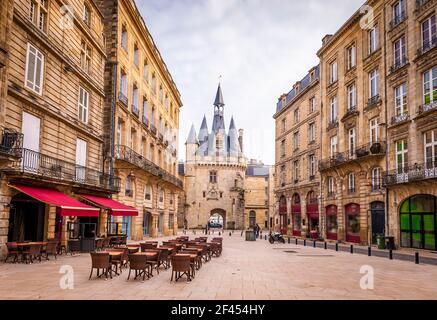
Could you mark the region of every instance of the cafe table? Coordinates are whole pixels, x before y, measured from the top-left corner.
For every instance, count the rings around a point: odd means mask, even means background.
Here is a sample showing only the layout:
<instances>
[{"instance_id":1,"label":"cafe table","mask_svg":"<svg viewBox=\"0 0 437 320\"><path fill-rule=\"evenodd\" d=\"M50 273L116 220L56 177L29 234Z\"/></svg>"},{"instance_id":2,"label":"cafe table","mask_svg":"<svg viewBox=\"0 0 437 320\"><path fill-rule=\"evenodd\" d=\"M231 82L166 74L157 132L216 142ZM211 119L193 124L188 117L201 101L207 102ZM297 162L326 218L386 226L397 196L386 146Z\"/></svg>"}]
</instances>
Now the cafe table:
<instances>
[{"instance_id":1,"label":"cafe table","mask_svg":"<svg viewBox=\"0 0 437 320\"><path fill-rule=\"evenodd\" d=\"M100 253L108 253L109 255L111 266L114 259L121 259L121 257L123 253L123 251L103 251ZM112 269L112 266L110 270L111 274L113 271L117 276L121 274L117 272L118 271Z\"/></svg>"}]
</instances>

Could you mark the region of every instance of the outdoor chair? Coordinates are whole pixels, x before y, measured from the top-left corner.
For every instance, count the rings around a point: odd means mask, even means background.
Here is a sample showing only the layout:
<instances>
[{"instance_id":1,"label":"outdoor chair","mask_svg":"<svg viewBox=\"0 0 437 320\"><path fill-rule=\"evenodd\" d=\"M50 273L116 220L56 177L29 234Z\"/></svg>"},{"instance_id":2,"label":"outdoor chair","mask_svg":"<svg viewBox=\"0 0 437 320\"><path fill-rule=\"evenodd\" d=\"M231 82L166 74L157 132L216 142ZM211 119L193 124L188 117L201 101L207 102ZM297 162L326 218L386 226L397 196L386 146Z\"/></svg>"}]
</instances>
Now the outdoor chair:
<instances>
[{"instance_id":1,"label":"outdoor chair","mask_svg":"<svg viewBox=\"0 0 437 320\"><path fill-rule=\"evenodd\" d=\"M125 254L127 254L127 248L123 249L118 249L115 248L111 249L107 249L106 252L119 252L122 254L119 256L112 256L110 260L111 267L115 267L115 273L118 274L119 269L120 271L120 275L122 272L122 268L124 263L123 260Z\"/></svg>"},{"instance_id":2,"label":"outdoor chair","mask_svg":"<svg viewBox=\"0 0 437 320\"><path fill-rule=\"evenodd\" d=\"M160 259L161 251L159 250L154 250L148 249L143 252L156 252L157 254L156 260L147 259L147 263L149 264L151 268L151 271L150 275L153 276L153 269L155 268L157 272L158 275L159 273L159 269Z\"/></svg>"},{"instance_id":3,"label":"outdoor chair","mask_svg":"<svg viewBox=\"0 0 437 320\"><path fill-rule=\"evenodd\" d=\"M7 244L6 242L7 249L7 253L6 257L4 261L6 263L9 257L10 258L12 255L14 258L13 264L14 262L15 264L18 260L18 256L20 255L20 251L16 242L8 242Z\"/></svg>"},{"instance_id":4,"label":"outdoor chair","mask_svg":"<svg viewBox=\"0 0 437 320\"><path fill-rule=\"evenodd\" d=\"M49 241L46 246L46 247L42 252L43 255L46 260L50 260L49 259L48 257L50 253L52 255L56 258L54 259L57 259L58 245L58 241Z\"/></svg>"},{"instance_id":5,"label":"outdoor chair","mask_svg":"<svg viewBox=\"0 0 437 320\"><path fill-rule=\"evenodd\" d=\"M156 242L156 244L154 243L142 243L140 244L141 248L141 251L144 252L146 250L156 249L158 245Z\"/></svg>"},{"instance_id":6,"label":"outdoor chair","mask_svg":"<svg viewBox=\"0 0 437 320\"><path fill-rule=\"evenodd\" d=\"M96 251L100 251L104 249L104 240L106 239L98 239L96 242Z\"/></svg>"},{"instance_id":7,"label":"outdoor chair","mask_svg":"<svg viewBox=\"0 0 437 320\"><path fill-rule=\"evenodd\" d=\"M221 244L217 242L212 242L210 243L211 247L211 250L212 256L219 257L221 254L221 252L220 248Z\"/></svg>"},{"instance_id":8,"label":"outdoor chair","mask_svg":"<svg viewBox=\"0 0 437 320\"><path fill-rule=\"evenodd\" d=\"M202 257L197 248L192 247L190 248L186 248L181 251L182 255L184 253L192 254L196 254L196 258L194 263L195 269L199 270L201 268L202 264Z\"/></svg>"},{"instance_id":9,"label":"outdoor chair","mask_svg":"<svg viewBox=\"0 0 437 320\"><path fill-rule=\"evenodd\" d=\"M223 239L222 237L215 237L211 240L214 242L218 242L222 243Z\"/></svg>"},{"instance_id":10,"label":"outdoor chair","mask_svg":"<svg viewBox=\"0 0 437 320\"><path fill-rule=\"evenodd\" d=\"M103 249L109 248L110 247L111 239L110 237L107 237L103 239L102 248Z\"/></svg>"},{"instance_id":11,"label":"outdoor chair","mask_svg":"<svg viewBox=\"0 0 437 320\"><path fill-rule=\"evenodd\" d=\"M175 280L176 282L184 275L188 276L187 277L187 282L191 281L192 273L192 266L190 260L190 256L186 255L187 256L183 256L173 255L171 258L172 269L171 282L173 281L173 276L175 276Z\"/></svg>"},{"instance_id":12,"label":"outdoor chair","mask_svg":"<svg viewBox=\"0 0 437 320\"><path fill-rule=\"evenodd\" d=\"M27 264L28 262L33 263L34 258L35 259L38 259L40 263L41 261L42 252L41 254L42 249L42 245L38 244L30 244L23 252L23 259Z\"/></svg>"},{"instance_id":13,"label":"outdoor chair","mask_svg":"<svg viewBox=\"0 0 437 320\"><path fill-rule=\"evenodd\" d=\"M169 252L168 250L160 250L160 254L159 265L160 267L162 265L166 271L171 266L171 262Z\"/></svg>"},{"instance_id":14,"label":"outdoor chair","mask_svg":"<svg viewBox=\"0 0 437 320\"><path fill-rule=\"evenodd\" d=\"M92 262L91 271L89 278L89 280L91 279L93 272L94 269L97 269L97 277L101 278L104 274L106 279L108 278L108 272L112 280L111 266L109 253L95 252L97 253L90 253ZM102 274L99 273L101 268L103 270Z\"/></svg>"},{"instance_id":15,"label":"outdoor chair","mask_svg":"<svg viewBox=\"0 0 437 320\"><path fill-rule=\"evenodd\" d=\"M142 275L143 276L143 280L144 282L146 275L148 279L150 279L151 269L151 265L147 263L147 256L143 255L128 254L129 266L129 272L127 280L131 279L130 278L131 272L133 269L135 272L135 276L134 280L135 280Z\"/></svg>"}]
</instances>

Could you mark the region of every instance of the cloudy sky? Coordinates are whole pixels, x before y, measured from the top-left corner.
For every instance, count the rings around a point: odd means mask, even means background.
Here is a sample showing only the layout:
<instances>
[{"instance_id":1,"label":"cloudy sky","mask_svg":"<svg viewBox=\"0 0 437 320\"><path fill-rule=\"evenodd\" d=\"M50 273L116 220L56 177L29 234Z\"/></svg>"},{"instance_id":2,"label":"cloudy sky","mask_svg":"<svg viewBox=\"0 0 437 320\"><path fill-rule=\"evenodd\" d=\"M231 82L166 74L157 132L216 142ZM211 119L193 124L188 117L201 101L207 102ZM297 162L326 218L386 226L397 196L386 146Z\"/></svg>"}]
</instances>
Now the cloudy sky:
<instances>
[{"instance_id":1,"label":"cloudy sky","mask_svg":"<svg viewBox=\"0 0 437 320\"><path fill-rule=\"evenodd\" d=\"M185 149L184 144L192 123L195 123L197 132L205 113L210 129L213 115L213 103L220 74L225 104L226 125L229 126L230 116L234 116L237 127L245 130L245 152L248 158L260 159L267 164L274 164L274 122L273 117L278 97L283 93L288 92L293 84L304 76L310 68L318 63L316 53L321 45L321 39L325 34L333 33L363 4L364 0L166 0L135 0L180 91L184 105L181 111L180 126L180 157L184 159Z\"/></svg>"}]
</instances>

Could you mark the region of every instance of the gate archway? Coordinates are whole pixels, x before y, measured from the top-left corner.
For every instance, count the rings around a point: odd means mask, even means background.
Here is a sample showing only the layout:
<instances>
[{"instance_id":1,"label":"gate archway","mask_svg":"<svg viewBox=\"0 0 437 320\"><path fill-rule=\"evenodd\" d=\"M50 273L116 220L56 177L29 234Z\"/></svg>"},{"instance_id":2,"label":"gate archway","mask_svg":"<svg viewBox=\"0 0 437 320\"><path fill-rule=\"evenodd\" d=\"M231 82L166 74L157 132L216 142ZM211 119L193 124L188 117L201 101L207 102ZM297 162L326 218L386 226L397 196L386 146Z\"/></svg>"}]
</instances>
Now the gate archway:
<instances>
[{"instance_id":1,"label":"gate archway","mask_svg":"<svg viewBox=\"0 0 437 320\"><path fill-rule=\"evenodd\" d=\"M222 222L221 223L223 228L227 228L226 222L227 224L226 217L226 211L222 209L213 209L212 211L211 209L210 215L209 222L214 221L218 223Z\"/></svg>"}]
</instances>

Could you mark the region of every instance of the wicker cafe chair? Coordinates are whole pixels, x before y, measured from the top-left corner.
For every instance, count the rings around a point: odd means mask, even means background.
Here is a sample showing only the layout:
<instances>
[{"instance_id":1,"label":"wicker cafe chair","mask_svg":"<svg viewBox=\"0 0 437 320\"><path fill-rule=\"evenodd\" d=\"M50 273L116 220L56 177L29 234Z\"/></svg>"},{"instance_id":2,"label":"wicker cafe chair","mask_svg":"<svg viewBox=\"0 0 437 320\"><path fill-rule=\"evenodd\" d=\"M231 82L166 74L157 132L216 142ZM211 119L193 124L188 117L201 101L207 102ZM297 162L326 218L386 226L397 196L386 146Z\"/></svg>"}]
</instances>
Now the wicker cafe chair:
<instances>
[{"instance_id":1,"label":"wicker cafe chair","mask_svg":"<svg viewBox=\"0 0 437 320\"><path fill-rule=\"evenodd\" d=\"M195 269L199 270L201 268L202 264L202 258L201 253L197 250L198 249L194 247L190 247L182 250L181 253L196 254L196 258L194 264Z\"/></svg>"},{"instance_id":2,"label":"wicker cafe chair","mask_svg":"<svg viewBox=\"0 0 437 320\"><path fill-rule=\"evenodd\" d=\"M108 278L108 272L112 280L112 273L110 272L111 268L110 258L109 253L95 252L97 253L90 253L92 262L91 271L89 278L89 280L91 279L93 272L94 269L97 269L97 277L101 278L104 274L106 279ZM98 274L101 268L103 270L102 274Z\"/></svg>"},{"instance_id":3,"label":"wicker cafe chair","mask_svg":"<svg viewBox=\"0 0 437 320\"><path fill-rule=\"evenodd\" d=\"M166 271L169 267L170 269L171 264L170 255L168 250L160 250L159 267L162 265Z\"/></svg>"},{"instance_id":4,"label":"wicker cafe chair","mask_svg":"<svg viewBox=\"0 0 437 320\"><path fill-rule=\"evenodd\" d=\"M7 253L6 257L4 261L6 263L8 259L9 258L13 256L14 258L13 263L15 263L18 261L18 257L20 254L21 253L16 242L8 242L7 244L6 242L7 249Z\"/></svg>"},{"instance_id":5,"label":"wicker cafe chair","mask_svg":"<svg viewBox=\"0 0 437 320\"><path fill-rule=\"evenodd\" d=\"M172 255L171 258L172 269L171 282L173 281L173 277L175 274L175 280L176 282L184 275L188 276L187 277L187 282L191 281L192 273L192 267L190 261L190 256L188 255Z\"/></svg>"},{"instance_id":6,"label":"wicker cafe chair","mask_svg":"<svg viewBox=\"0 0 437 320\"><path fill-rule=\"evenodd\" d=\"M159 273L159 268L160 262L161 250L154 250L148 249L143 252L153 252L157 253L157 257L156 258L152 260L153 259L147 259L147 263L151 266L151 271L150 275L153 276L153 269L155 268L157 272L158 275Z\"/></svg>"},{"instance_id":7,"label":"wicker cafe chair","mask_svg":"<svg viewBox=\"0 0 437 320\"><path fill-rule=\"evenodd\" d=\"M128 254L129 266L129 272L127 280L129 280L130 279L131 271L135 269L135 276L134 280L135 280L142 275L143 276L143 280L144 282L146 275L148 279L150 279L151 271L151 265L147 263L147 256L143 255Z\"/></svg>"},{"instance_id":8,"label":"wicker cafe chair","mask_svg":"<svg viewBox=\"0 0 437 320\"><path fill-rule=\"evenodd\" d=\"M41 253L42 249L42 245L38 244L30 244L23 252L23 258L28 264L28 262L33 263L33 259L38 259L40 263L42 254Z\"/></svg>"},{"instance_id":9,"label":"wicker cafe chair","mask_svg":"<svg viewBox=\"0 0 437 320\"><path fill-rule=\"evenodd\" d=\"M122 268L124 264L124 258L128 253L127 248L115 248L111 249L107 249L106 252L117 252L122 253L118 256L112 256L110 260L112 268L113 267L115 267L115 274L118 275L118 271L120 271L120 275L122 272Z\"/></svg>"},{"instance_id":10,"label":"wicker cafe chair","mask_svg":"<svg viewBox=\"0 0 437 320\"><path fill-rule=\"evenodd\" d=\"M104 248L104 240L106 239L99 239L97 240L96 241L96 251L102 251Z\"/></svg>"},{"instance_id":11,"label":"wicker cafe chair","mask_svg":"<svg viewBox=\"0 0 437 320\"><path fill-rule=\"evenodd\" d=\"M219 257L221 255L220 244L221 243L216 242L212 242L211 244L210 242L211 248L211 252L213 257Z\"/></svg>"},{"instance_id":12,"label":"wicker cafe chair","mask_svg":"<svg viewBox=\"0 0 437 320\"><path fill-rule=\"evenodd\" d=\"M143 252L145 252L145 250L152 250L157 248L158 244L159 243L140 243L142 253Z\"/></svg>"},{"instance_id":13,"label":"wicker cafe chair","mask_svg":"<svg viewBox=\"0 0 437 320\"><path fill-rule=\"evenodd\" d=\"M59 242L55 240L53 241L49 241L46 246L42 253L43 254L45 259L48 260L50 259L48 257L50 253L52 255L56 258L54 259L57 259L58 246Z\"/></svg>"}]
</instances>

